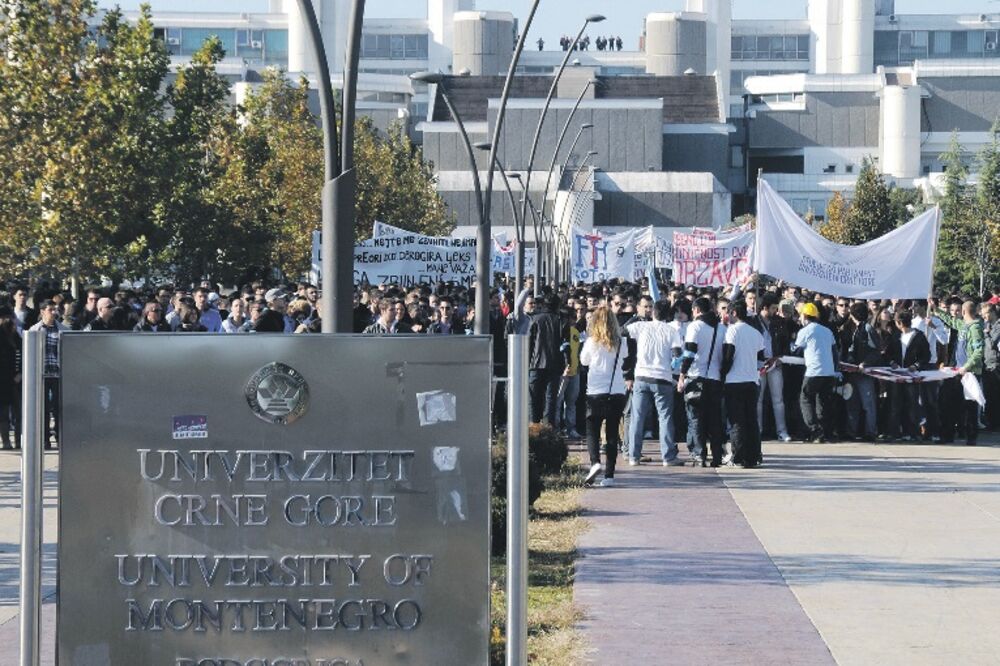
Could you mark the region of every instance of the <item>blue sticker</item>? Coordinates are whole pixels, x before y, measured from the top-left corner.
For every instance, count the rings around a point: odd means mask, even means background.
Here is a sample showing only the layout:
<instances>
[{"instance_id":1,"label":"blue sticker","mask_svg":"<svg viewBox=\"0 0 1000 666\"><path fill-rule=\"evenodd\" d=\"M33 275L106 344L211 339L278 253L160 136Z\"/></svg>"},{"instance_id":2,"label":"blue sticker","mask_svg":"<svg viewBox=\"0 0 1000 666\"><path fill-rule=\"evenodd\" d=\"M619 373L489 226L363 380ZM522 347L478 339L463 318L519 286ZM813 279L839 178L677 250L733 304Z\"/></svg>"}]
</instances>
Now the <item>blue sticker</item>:
<instances>
[{"instance_id":1,"label":"blue sticker","mask_svg":"<svg viewBox=\"0 0 1000 666\"><path fill-rule=\"evenodd\" d=\"M199 439L208 438L207 416L201 415L181 415L173 417L173 427L172 431L174 440L189 439Z\"/></svg>"}]
</instances>

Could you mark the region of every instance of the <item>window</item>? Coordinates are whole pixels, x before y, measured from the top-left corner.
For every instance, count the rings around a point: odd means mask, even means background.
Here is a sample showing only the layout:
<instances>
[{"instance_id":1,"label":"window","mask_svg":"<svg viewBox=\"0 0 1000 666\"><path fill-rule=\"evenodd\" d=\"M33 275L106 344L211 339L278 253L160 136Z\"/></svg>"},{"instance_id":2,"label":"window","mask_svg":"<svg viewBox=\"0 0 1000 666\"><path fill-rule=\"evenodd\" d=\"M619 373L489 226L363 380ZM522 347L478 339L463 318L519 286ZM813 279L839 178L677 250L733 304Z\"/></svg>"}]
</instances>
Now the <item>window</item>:
<instances>
[{"instance_id":1,"label":"window","mask_svg":"<svg viewBox=\"0 0 1000 666\"><path fill-rule=\"evenodd\" d=\"M236 31L232 29L219 29L185 28L181 31L180 44L180 55L192 55L201 48L205 41L216 35L221 41L226 57L236 57Z\"/></svg>"},{"instance_id":2,"label":"window","mask_svg":"<svg viewBox=\"0 0 1000 666\"><path fill-rule=\"evenodd\" d=\"M845 173L850 174L854 173L855 168L853 164L846 164L845 167Z\"/></svg>"},{"instance_id":3,"label":"window","mask_svg":"<svg viewBox=\"0 0 1000 666\"><path fill-rule=\"evenodd\" d=\"M769 60L773 61L804 60L809 60L809 35L747 35L731 37L732 60Z\"/></svg>"},{"instance_id":4,"label":"window","mask_svg":"<svg viewBox=\"0 0 1000 666\"><path fill-rule=\"evenodd\" d=\"M264 46L265 50L264 57L265 62L269 64L277 64L287 66L288 56L288 30L264 30Z\"/></svg>"},{"instance_id":5,"label":"window","mask_svg":"<svg viewBox=\"0 0 1000 666\"><path fill-rule=\"evenodd\" d=\"M949 31L936 31L932 33L932 53L935 55L942 55L946 56L951 54L952 48L952 33Z\"/></svg>"},{"instance_id":6,"label":"window","mask_svg":"<svg viewBox=\"0 0 1000 666\"><path fill-rule=\"evenodd\" d=\"M828 164L823 170L824 175L825 174L832 174L836 173L836 165L834 164Z\"/></svg>"},{"instance_id":7,"label":"window","mask_svg":"<svg viewBox=\"0 0 1000 666\"><path fill-rule=\"evenodd\" d=\"M362 34L361 58L370 59L426 59L428 55L428 38L426 34Z\"/></svg>"}]
</instances>

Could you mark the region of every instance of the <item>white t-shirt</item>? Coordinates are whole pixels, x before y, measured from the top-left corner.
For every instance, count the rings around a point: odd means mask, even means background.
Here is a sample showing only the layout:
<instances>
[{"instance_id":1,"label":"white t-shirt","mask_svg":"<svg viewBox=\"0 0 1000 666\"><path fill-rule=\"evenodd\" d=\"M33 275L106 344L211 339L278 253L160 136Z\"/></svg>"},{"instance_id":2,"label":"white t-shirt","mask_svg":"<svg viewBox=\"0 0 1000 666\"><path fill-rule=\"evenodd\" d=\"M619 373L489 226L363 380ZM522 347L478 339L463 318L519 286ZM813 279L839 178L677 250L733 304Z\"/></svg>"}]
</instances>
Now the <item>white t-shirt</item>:
<instances>
[{"instance_id":1,"label":"white t-shirt","mask_svg":"<svg viewBox=\"0 0 1000 666\"><path fill-rule=\"evenodd\" d=\"M949 330L938 318L933 316L929 318L914 317L912 323L912 328L921 331L929 341L930 353L930 365L936 365L938 361L937 354L937 348L938 344L947 345L950 339ZM928 326L929 322L934 325L933 330Z\"/></svg>"},{"instance_id":2,"label":"white t-shirt","mask_svg":"<svg viewBox=\"0 0 1000 666\"><path fill-rule=\"evenodd\" d=\"M764 344L763 336L755 328L744 322L738 322L726 328L725 343L734 346L735 352L732 366L725 380L727 384L744 383L755 383L759 382L758 359L758 354L763 350Z\"/></svg>"},{"instance_id":3,"label":"white t-shirt","mask_svg":"<svg viewBox=\"0 0 1000 666\"><path fill-rule=\"evenodd\" d=\"M673 357L673 350L682 348L682 343L676 329L666 322L658 321L640 321L626 326L631 337L636 340L637 348L637 358L634 376L672 381L671 365Z\"/></svg>"},{"instance_id":4,"label":"white t-shirt","mask_svg":"<svg viewBox=\"0 0 1000 666\"><path fill-rule=\"evenodd\" d=\"M696 343L698 352L687 374L688 378L705 377L709 379L719 380L722 357L722 349L725 339L727 328L724 324L719 323L714 352L710 352L713 335L713 328L700 319L689 324L685 338L685 343ZM711 355L711 369L707 366Z\"/></svg>"},{"instance_id":5,"label":"white t-shirt","mask_svg":"<svg viewBox=\"0 0 1000 666\"><path fill-rule=\"evenodd\" d=\"M609 393L609 386L611 394L626 394L623 372L623 365L628 352L626 340L622 339L620 353L616 350L609 350L605 347L596 343L591 337L585 341L580 353L580 364L588 366L587 387L587 395L603 395ZM616 352L618 357L618 361L615 365Z\"/></svg>"}]
</instances>

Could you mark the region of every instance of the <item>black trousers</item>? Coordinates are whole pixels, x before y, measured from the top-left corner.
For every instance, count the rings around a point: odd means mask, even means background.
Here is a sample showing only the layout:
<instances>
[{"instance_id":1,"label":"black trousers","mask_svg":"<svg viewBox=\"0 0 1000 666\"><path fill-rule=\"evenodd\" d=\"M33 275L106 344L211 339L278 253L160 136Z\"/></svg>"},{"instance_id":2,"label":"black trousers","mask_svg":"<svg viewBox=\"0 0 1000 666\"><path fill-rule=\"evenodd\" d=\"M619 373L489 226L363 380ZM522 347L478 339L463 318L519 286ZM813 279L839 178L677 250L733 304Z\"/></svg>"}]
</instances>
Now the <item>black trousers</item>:
<instances>
[{"instance_id":1,"label":"black trousers","mask_svg":"<svg viewBox=\"0 0 1000 666\"><path fill-rule=\"evenodd\" d=\"M984 423L992 430L1000 429L1000 370L993 370L985 369L982 376L982 386L986 400L986 405L984 409Z\"/></svg>"},{"instance_id":2,"label":"black trousers","mask_svg":"<svg viewBox=\"0 0 1000 666\"><path fill-rule=\"evenodd\" d=\"M686 406L687 410L689 433L693 435L694 448L690 453L705 462L707 457L707 445L711 446L712 463L714 467L721 464L726 437L726 421L723 412L723 384L716 380L701 380L702 389L701 398L694 403L688 402ZM754 402L754 411L757 403Z\"/></svg>"},{"instance_id":3,"label":"black trousers","mask_svg":"<svg viewBox=\"0 0 1000 666\"><path fill-rule=\"evenodd\" d=\"M591 465L600 463L600 455L601 425L605 427L605 478L614 478L616 464L620 442L619 430L627 397L623 394L606 394L594 396L587 395L587 421L586 436Z\"/></svg>"},{"instance_id":4,"label":"black trousers","mask_svg":"<svg viewBox=\"0 0 1000 666\"><path fill-rule=\"evenodd\" d=\"M544 420L551 425L555 425L556 415L556 407L560 382L562 377L563 368L546 368L529 370L530 421L534 423L540 423Z\"/></svg>"},{"instance_id":5,"label":"black trousers","mask_svg":"<svg viewBox=\"0 0 1000 666\"><path fill-rule=\"evenodd\" d=\"M730 432L733 449L733 463L748 467L757 466L762 460L760 430L757 415L757 405L759 385L756 381L747 383L734 383L725 385L725 397L728 417L731 424Z\"/></svg>"},{"instance_id":6,"label":"black trousers","mask_svg":"<svg viewBox=\"0 0 1000 666\"><path fill-rule=\"evenodd\" d=\"M942 381L939 395L940 413L940 436L943 443L954 442L957 428L960 435L964 433L966 424L964 398L964 393L960 378L956 377Z\"/></svg>"},{"instance_id":7,"label":"black trousers","mask_svg":"<svg viewBox=\"0 0 1000 666\"><path fill-rule=\"evenodd\" d=\"M915 384L893 384L889 384L889 416L886 429L887 436L894 438L901 435L918 438L920 434L919 429L920 418L919 397L919 386Z\"/></svg>"},{"instance_id":8,"label":"black trousers","mask_svg":"<svg viewBox=\"0 0 1000 666\"><path fill-rule=\"evenodd\" d=\"M833 437L833 418L834 414L832 402L836 380L833 376L828 377L807 377L803 380L799 403L808 433L811 438L823 437L829 439Z\"/></svg>"}]
</instances>

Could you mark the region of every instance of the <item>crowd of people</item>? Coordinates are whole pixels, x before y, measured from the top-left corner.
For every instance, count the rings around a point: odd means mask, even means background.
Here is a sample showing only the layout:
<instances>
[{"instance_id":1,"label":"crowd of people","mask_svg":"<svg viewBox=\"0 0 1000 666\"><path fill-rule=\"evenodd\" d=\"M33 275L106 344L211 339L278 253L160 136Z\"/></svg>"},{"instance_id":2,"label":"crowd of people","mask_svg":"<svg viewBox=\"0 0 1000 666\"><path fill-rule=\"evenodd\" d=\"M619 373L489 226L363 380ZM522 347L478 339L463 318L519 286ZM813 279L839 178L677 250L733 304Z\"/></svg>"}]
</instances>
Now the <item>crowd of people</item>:
<instances>
[{"instance_id":1,"label":"crowd of people","mask_svg":"<svg viewBox=\"0 0 1000 666\"><path fill-rule=\"evenodd\" d=\"M498 286L490 298L489 330L493 340L495 377L506 378L506 336L525 333L530 339L529 393L531 422L546 422L571 439L585 439L592 464L586 480L612 486L620 454L630 466L651 461L643 456L643 440L657 439L662 465L760 465L762 438L824 442L841 440L951 443L958 437L974 446L979 429L1000 427L1000 324L996 323L999 294L981 302L956 296L911 300L859 300L814 293L753 277L733 289L698 289L674 285L612 281L590 285L528 285L518 294ZM78 301L58 285L8 285L0 293L0 435L4 449L18 446L22 334L27 329L45 330L46 446L57 442L59 335L67 330L98 331L309 334L321 331L318 288L306 282L276 286L254 283L228 291L204 282L190 289L166 285L144 289L87 289ZM370 335L471 334L474 318L474 290L450 283L406 288L389 285L355 290L354 332ZM904 368L914 372L953 367L957 372L941 381L897 382L871 375L872 368ZM962 377L974 374L986 395L985 408L966 394ZM494 422L502 428L504 390L498 391Z\"/></svg>"},{"instance_id":2,"label":"crowd of people","mask_svg":"<svg viewBox=\"0 0 1000 666\"><path fill-rule=\"evenodd\" d=\"M592 40L589 36L585 36L578 41L574 41L573 37L565 35L560 38L559 43L562 51L588 51ZM623 47L623 41L621 37L610 36L606 37L602 36L598 36L594 42L598 51L622 51ZM544 40L540 37L537 42L539 52L544 50Z\"/></svg>"}]
</instances>

